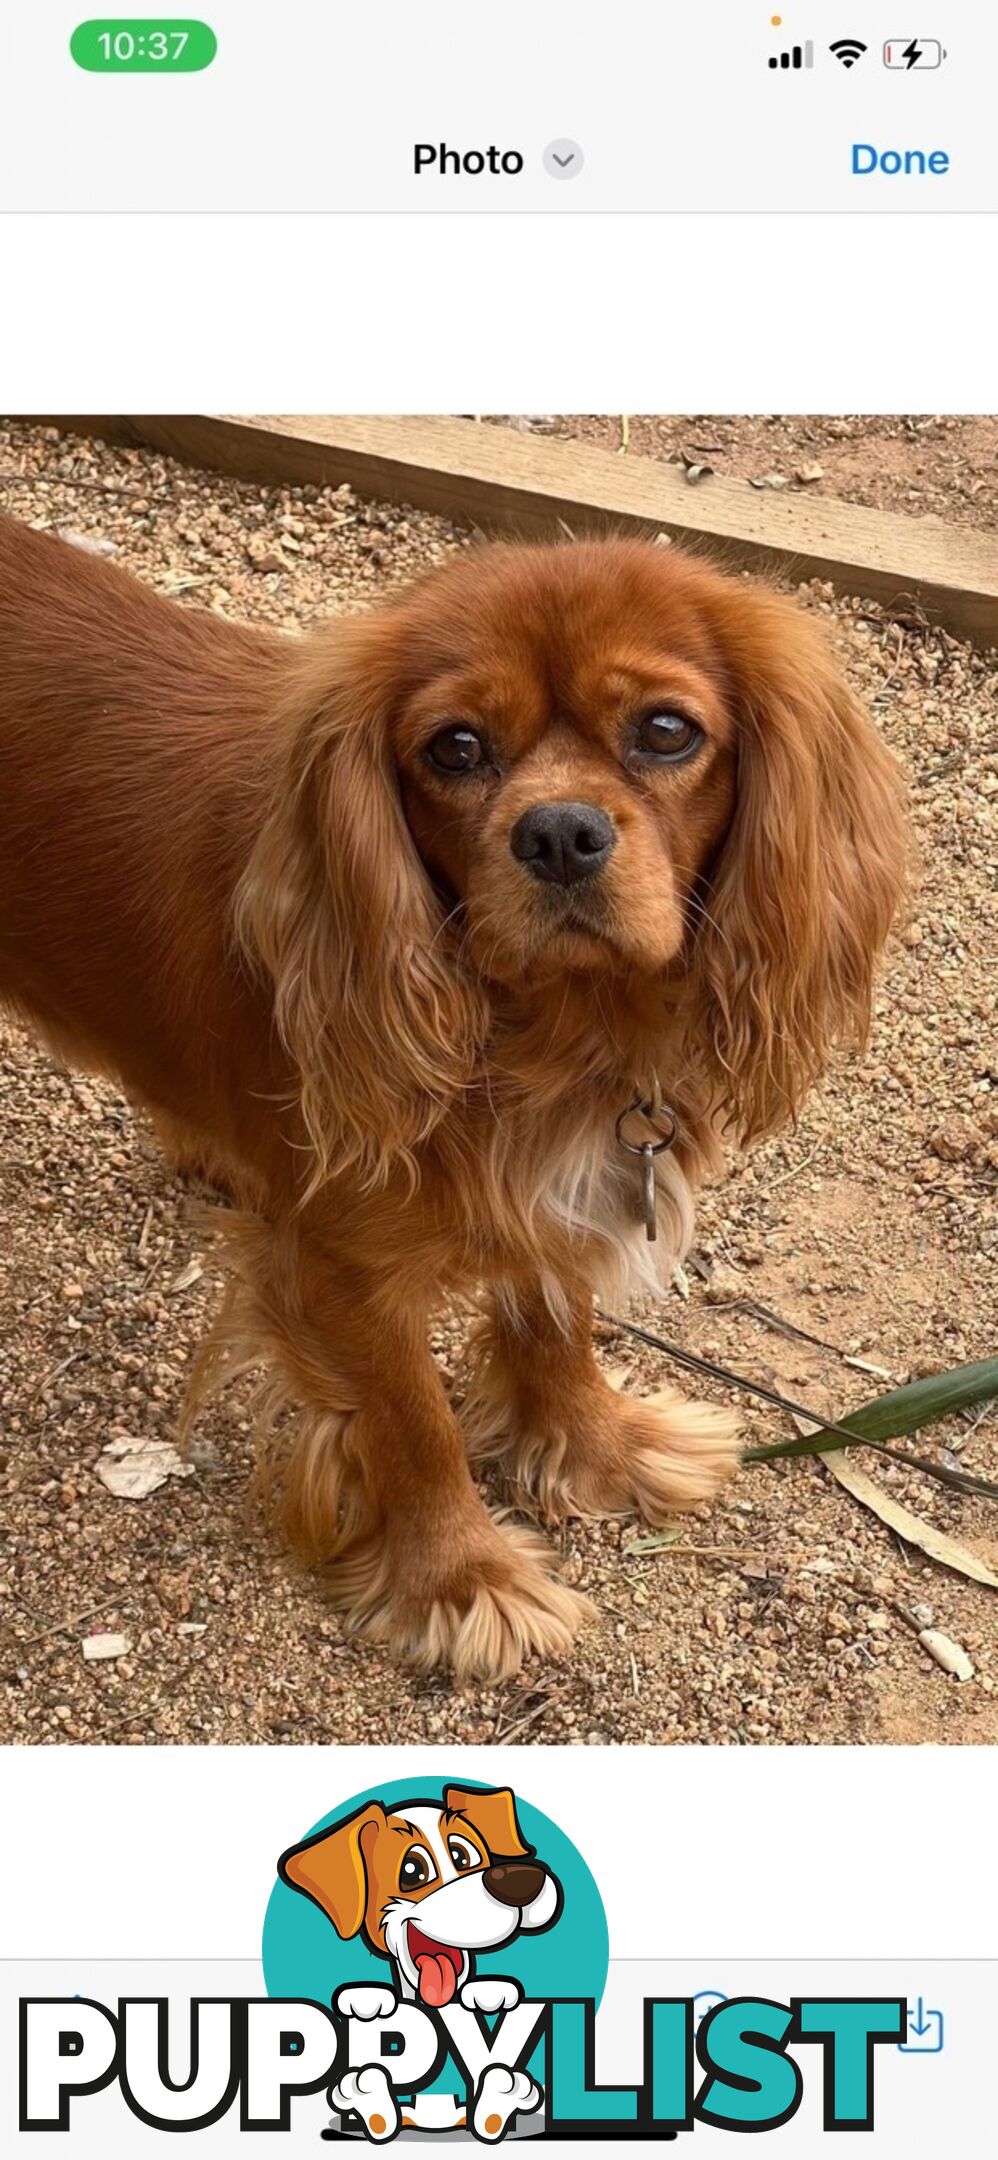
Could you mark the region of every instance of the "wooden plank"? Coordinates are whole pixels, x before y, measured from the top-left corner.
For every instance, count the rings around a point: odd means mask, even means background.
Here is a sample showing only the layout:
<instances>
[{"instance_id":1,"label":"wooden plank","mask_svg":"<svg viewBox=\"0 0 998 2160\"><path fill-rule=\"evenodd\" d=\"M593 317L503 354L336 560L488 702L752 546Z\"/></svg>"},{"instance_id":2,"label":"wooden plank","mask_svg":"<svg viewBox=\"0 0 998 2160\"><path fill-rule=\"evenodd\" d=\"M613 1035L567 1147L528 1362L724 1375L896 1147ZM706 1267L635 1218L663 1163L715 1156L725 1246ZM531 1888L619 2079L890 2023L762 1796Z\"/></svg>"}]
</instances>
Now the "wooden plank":
<instances>
[{"instance_id":1,"label":"wooden plank","mask_svg":"<svg viewBox=\"0 0 998 2160\"><path fill-rule=\"evenodd\" d=\"M66 418L54 424L121 442L154 447L182 460L259 483L348 485L359 495L413 506L484 529L533 537L606 531L647 533L660 530L731 568L745 568L797 581L821 577L840 592L876 599L889 608L914 600L932 622L983 645L998 644L998 541L983 533L932 518L918 520L812 495L755 491L747 482L716 476L690 487L680 467L466 420L380 416L260 416L192 415L171 417Z\"/></svg>"}]
</instances>

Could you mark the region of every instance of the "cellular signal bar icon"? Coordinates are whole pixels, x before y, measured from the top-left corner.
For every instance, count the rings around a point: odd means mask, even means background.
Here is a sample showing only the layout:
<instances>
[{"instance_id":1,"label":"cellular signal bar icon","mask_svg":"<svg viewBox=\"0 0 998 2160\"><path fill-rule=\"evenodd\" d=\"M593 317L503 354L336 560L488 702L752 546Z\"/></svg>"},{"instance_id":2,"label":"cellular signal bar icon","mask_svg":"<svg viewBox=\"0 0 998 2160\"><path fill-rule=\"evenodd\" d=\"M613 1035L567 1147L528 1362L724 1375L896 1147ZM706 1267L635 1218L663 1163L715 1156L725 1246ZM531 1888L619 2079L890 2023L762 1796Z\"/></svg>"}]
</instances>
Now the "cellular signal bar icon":
<instances>
[{"instance_id":1,"label":"cellular signal bar icon","mask_svg":"<svg viewBox=\"0 0 998 2160\"><path fill-rule=\"evenodd\" d=\"M771 55L768 60L769 69L786 71L814 68L814 48L813 41L809 40L802 46L797 44L777 55Z\"/></svg>"}]
</instances>

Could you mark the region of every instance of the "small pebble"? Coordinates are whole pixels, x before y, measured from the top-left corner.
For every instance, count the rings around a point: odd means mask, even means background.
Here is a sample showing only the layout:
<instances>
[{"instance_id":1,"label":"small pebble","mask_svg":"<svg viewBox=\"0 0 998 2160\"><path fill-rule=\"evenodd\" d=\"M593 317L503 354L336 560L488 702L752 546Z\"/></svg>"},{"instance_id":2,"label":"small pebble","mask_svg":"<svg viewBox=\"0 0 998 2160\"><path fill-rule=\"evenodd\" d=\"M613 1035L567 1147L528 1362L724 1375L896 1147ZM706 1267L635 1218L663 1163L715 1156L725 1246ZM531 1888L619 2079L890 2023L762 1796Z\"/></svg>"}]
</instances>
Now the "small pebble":
<instances>
[{"instance_id":1,"label":"small pebble","mask_svg":"<svg viewBox=\"0 0 998 2160\"><path fill-rule=\"evenodd\" d=\"M127 1656L131 1648L130 1638L120 1633L105 1632L93 1635L84 1639L81 1644L83 1657L86 1662L94 1662L104 1660L112 1660Z\"/></svg>"}]
</instances>

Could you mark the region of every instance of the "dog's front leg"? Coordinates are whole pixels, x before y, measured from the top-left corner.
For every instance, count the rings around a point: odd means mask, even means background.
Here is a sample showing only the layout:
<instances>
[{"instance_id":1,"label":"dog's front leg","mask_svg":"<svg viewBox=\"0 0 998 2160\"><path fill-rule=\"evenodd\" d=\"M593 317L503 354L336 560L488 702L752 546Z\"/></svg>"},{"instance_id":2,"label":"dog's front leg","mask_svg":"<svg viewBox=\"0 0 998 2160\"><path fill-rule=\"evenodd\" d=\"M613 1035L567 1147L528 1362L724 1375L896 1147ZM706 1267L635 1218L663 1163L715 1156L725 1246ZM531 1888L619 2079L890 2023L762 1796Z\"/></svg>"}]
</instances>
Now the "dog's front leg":
<instances>
[{"instance_id":1,"label":"dog's front leg","mask_svg":"<svg viewBox=\"0 0 998 2160\"><path fill-rule=\"evenodd\" d=\"M252 1299L251 1327L282 1371L303 1411L294 1422L281 1421L272 1482L280 1494L284 1526L294 1547L310 1562L328 1563L329 1594L350 1623L423 1668L448 1663L458 1676L509 1677L529 1654L557 1655L566 1651L589 1607L549 1572L554 1558L533 1532L498 1526L471 1481L464 1441L428 1346L428 1316L411 1287L345 1264L337 1249L299 1219L280 1231L258 1232L245 1241L242 1271Z\"/></svg>"},{"instance_id":2,"label":"dog's front leg","mask_svg":"<svg viewBox=\"0 0 998 2160\"><path fill-rule=\"evenodd\" d=\"M389 2142L397 2135L400 2125L400 2115L388 2074L380 2063L373 2063L346 2070L338 2082L330 2088L329 2103L340 2115L355 2114L359 2116L365 2136L372 2142L380 2143Z\"/></svg>"},{"instance_id":3,"label":"dog's front leg","mask_svg":"<svg viewBox=\"0 0 998 2160\"><path fill-rule=\"evenodd\" d=\"M571 1516L600 1516L637 1510L651 1523L710 1498L737 1466L736 1419L727 1408L689 1401L672 1391L647 1401L621 1394L608 1383L595 1360L592 1343L592 1295L582 1281L548 1304L539 1282L495 1298L479 1332L479 1358L465 1405L464 1421L473 1460L501 1464L515 1498L552 1522Z\"/></svg>"},{"instance_id":4,"label":"dog's front leg","mask_svg":"<svg viewBox=\"0 0 998 2160\"><path fill-rule=\"evenodd\" d=\"M527 2072L498 2064L490 2064L483 2073L476 2091L472 2121L475 2136L484 2142L495 2144L501 2141L517 2115L534 2113L543 2101L543 2091Z\"/></svg>"}]
</instances>

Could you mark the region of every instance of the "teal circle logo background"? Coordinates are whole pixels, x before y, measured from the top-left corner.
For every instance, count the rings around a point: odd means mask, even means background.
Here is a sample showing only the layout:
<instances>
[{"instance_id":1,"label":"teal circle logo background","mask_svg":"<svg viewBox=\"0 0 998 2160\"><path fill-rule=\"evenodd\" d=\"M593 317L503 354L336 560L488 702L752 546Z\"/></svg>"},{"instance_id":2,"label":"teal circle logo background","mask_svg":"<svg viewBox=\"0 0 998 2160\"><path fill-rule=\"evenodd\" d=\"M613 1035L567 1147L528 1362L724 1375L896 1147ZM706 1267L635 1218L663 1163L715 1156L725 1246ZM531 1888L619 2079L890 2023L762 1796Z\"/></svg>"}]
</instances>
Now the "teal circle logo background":
<instances>
[{"instance_id":1,"label":"teal circle logo background","mask_svg":"<svg viewBox=\"0 0 998 2160\"><path fill-rule=\"evenodd\" d=\"M523 1836L561 1883L565 1902L559 1919L546 1933L521 1933L503 1948L476 1954L475 1971L517 1979L528 1999L586 1995L600 2002L607 1977L609 1946L607 1923L599 1889L581 1853L551 1819L516 1793L516 1809ZM339 1988L349 1983L384 1985L391 1971L387 1960L372 1953L360 1936L343 1942L325 1914L306 1896L277 1879L264 1920L262 1954L265 1985L270 1997L305 1997L328 2005ZM299 1834L302 1839L346 1819L371 1801L381 1801L388 1810L402 1802L442 1802L445 1785L462 1782L466 1791L494 1789L452 1774L443 1779L391 1780L353 1795Z\"/></svg>"}]
</instances>

